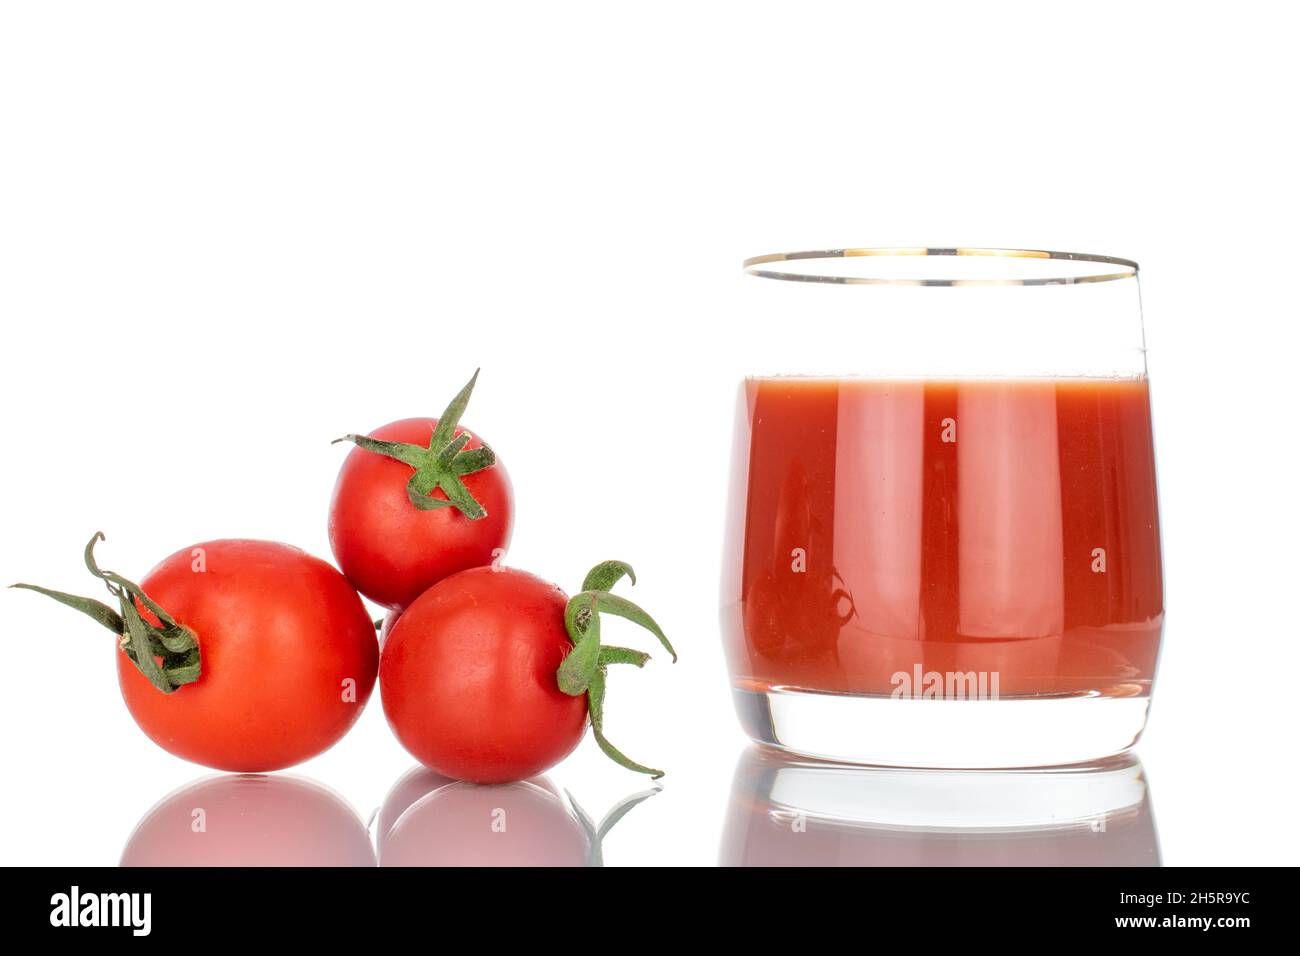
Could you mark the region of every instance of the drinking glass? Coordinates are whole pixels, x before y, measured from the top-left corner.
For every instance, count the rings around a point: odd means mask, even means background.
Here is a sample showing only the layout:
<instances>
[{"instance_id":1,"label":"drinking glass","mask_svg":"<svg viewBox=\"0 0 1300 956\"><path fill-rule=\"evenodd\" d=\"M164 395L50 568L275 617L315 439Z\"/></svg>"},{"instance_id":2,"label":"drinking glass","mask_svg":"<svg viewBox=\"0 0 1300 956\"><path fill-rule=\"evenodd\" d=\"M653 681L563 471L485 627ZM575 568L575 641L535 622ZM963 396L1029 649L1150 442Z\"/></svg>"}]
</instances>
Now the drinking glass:
<instances>
[{"instance_id":1,"label":"drinking glass","mask_svg":"<svg viewBox=\"0 0 1300 956\"><path fill-rule=\"evenodd\" d=\"M1136 262L1108 256L1012 249L893 248L784 253L748 259L735 348L741 369L722 599L722 630L741 725L754 740L805 756L881 765L962 768L1051 766L1101 758L1130 748L1145 726L1163 625L1163 599L1153 443Z\"/></svg>"}]
</instances>

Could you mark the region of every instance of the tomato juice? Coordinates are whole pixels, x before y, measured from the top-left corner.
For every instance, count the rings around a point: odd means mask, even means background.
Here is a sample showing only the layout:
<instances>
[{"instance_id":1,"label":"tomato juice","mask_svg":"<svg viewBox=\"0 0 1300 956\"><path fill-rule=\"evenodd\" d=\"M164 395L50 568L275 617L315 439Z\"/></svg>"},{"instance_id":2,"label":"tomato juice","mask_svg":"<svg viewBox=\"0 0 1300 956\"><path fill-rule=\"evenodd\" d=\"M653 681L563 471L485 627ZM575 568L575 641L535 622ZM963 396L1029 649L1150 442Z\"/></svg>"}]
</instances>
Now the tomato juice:
<instances>
[{"instance_id":1,"label":"tomato juice","mask_svg":"<svg viewBox=\"0 0 1300 956\"><path fill-rule=\"evenodd\" d=\"M1149 389L1145 378L1080 378L913 380L772 377L746 379L741 391L723 614L725 641L737 689L755 692L801 690L870 696L923 696L929 675L981 675L995 696L1146 696L1154 673L1164 615Z\"/></svg>"}]
</instances>

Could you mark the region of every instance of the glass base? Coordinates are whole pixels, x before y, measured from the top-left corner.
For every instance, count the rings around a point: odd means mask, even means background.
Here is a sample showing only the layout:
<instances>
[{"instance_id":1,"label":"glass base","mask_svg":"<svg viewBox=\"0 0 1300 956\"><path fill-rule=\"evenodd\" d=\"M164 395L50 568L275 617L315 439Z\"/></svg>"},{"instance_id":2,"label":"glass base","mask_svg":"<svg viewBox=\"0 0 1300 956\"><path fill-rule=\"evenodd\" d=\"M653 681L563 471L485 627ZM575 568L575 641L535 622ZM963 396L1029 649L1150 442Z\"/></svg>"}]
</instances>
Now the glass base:
<instances>
[{"instance_id":1,"label":"glass base","mask_svg":"<svg viewBox=\"0 0 1300 956\"><path fill-rule=\"evenodd\" d=\"M995 700L924 700L823 693L791 689L759 691L736 688L733 693L742 726L755 741L799 755L856 764L927 768L976 769L1058 766L1099 759L1124 752L1135 744L1145 725L1150 696L1079 696L1002 698Z\"/></svg>"}]
</instances>

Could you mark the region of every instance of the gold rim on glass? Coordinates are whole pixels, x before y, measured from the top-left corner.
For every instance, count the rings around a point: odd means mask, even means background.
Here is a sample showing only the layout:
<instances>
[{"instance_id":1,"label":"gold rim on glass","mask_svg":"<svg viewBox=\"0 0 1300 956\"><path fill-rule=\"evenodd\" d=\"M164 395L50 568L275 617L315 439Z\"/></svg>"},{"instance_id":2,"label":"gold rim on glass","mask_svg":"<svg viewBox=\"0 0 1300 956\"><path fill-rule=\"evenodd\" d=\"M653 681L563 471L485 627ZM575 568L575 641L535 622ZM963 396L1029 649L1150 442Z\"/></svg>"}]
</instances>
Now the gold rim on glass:
<instances>
[{"instance_id":1,"label":"gold rim on glass","mask_svg":"<svg viewBox=\"0 0 1300 956\"><path fill-rule=\"evenodd\" d=\"M1091 254L1038 250L960 247L946 248L912 247L890 248L851 248L771 254L745 259L743 267L747 274L765 278L853 285L898 285L939 287L1001 285L1035 286L1050 285L1067 285L1102 282L1136 277L1139 269L1138 263L1129 259ZM1074 276L1060 275L1024 278L898 278L883 276L851 276L823 275L756 268L773 262L818 259L866 257L925 257L998 257L1049 260L1062 260L1120 267L1119 271L1099 270L1094 273Z\"/></svg>"}]
</instances>

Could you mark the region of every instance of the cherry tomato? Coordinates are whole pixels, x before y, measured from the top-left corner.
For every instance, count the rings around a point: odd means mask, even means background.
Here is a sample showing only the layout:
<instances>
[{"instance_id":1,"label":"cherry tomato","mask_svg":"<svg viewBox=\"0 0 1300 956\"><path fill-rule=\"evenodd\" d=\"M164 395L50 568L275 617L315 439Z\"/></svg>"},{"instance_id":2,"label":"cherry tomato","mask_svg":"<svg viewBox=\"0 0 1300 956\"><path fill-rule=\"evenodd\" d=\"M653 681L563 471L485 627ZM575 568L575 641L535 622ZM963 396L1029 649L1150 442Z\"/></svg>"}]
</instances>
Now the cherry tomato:
<instances>
[{"instance_id":1,"label":"cherry tomato","mask_svg":"<svg viewBox=\"0 0 1300 956\"><path fill-rule=\"evenodd\" d=\"M257 772L286 768L321 753L340 739L359 716L373 689L379 651L372 622L356 592L333 566L294 547L279 543L236 539L213 541L182 550L164 560L140 582L140 589L196 636L202 663L199 680L163 694L122 652L117 654L119 679L124 700L138 725L155 743L177 756L224 771ZM144 616L157 624L157 618L145 609Z\"/></svg>"},{"instance_id":2,"label":"cherry tomato","mask_svg":"<svg viewBox=\"0 0 1300 956\"><path fill-rule=\"evenodd\" d=\"M474 521L452 506L420 511L408 499L407 486L414 472L413 466L358 447L349 454L337 478L330 510L329 536L335 558L346 577L364 596L390 609L400 609L410 604L434 583L462 570L491 563L504 555L511 536L514 509L511 483L502 463L462 477L466 488L487 513ZM372 439L427 446L438 419L414 418L390 423L370 433ZM464 448L470 451L483 446L475 437ZM446 498L440 490L432 496Z\"/></svg>"},{"instance_id":3,"label":"cherry tomato","mask_svg":"<svg viewBox=\"0 0 1300 956\"><path fill-rule=\"evenodd\" d=\"M556 671L573 645L565 627L566 594L558 587L522 570L484 567L463 571L430 588L404 611L388 636L380 665L381 696L386 716L401 744L426 766L449 777L481 783L516 781L537 775L569 754L581 740L587 723L587 696L562 693L557 684Z\"/></svg>"}]
</instances>

